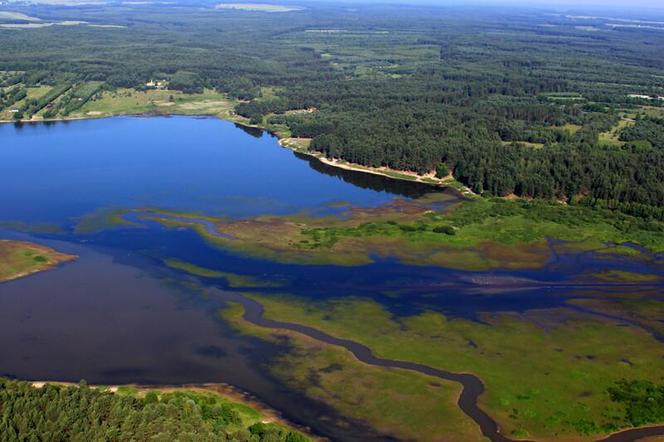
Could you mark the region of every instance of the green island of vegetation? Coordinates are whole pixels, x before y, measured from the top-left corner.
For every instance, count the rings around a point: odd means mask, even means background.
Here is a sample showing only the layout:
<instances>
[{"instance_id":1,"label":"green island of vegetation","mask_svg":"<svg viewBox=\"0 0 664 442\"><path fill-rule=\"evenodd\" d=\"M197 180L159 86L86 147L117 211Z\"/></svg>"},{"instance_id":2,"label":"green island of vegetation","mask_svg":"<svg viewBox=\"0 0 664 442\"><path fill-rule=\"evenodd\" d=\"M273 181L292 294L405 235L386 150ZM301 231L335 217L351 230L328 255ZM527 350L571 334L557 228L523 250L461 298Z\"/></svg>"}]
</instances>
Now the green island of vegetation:
<instances>
[{"instance_id":1,"label":"green island of vegetation","mask_svg":"<svg viewBox=\"0 0 664 442\"><path fill-rule=\"evenodd\" d=\"M62 263L74 260L76 256L61 253L51 248L32 243L22 241L4 240L0 240L0 283L22 277L53 268Z\"/></svg>"},{"instance_id":2,"label":"green island of vegetation","mask_svg":"<svg viewBox=\"0 0 664 442\"><path fill-rule=\"evenodd\" d=\"M0 439L5 441L26 440L71 440L90 441L94 440L117 441L141 440L164 441L308 442L312 439L291 427L285 426L283 422L275 422L273 417L268 418L252 407L228 398L225 394L210 387L202 388L183 387L173 388L141 387L124 386L118 387L90 387L83 381L77 385L54 383L33 383L0 378Z\"/></svg>"},{"instance_id":3,"label":"green island of vegetation","mask_svg":"<svg viewBox=\"0 0 664 442\"><path fill-rule=\"evenodd\" d=\"M637 244L652 252L664 252L664 222L654 219L646 219L596 205L584 204L573 205L535 201L480 198L462 202L445 209L436 209L435 203L446 202L449 195L429 195L413 201L399 200L377 208L351 208L341 216L316 217L305 214L266 216L236 220L199 215L155 210L137 210L138 216L173 227L190 227L212 243L240 252L284 262L319 264L358 265L370 263L373 257L395 257L408 264L438 265L450 268L477 270L496 268L538 268L548 261L554 248L559 252L589 250L605 253L639 255L643 252L620 244ZM548 244L549 239L565 241L557 244ZM217 231L209 231L210 223Z\"/></svg>"}]
</instances>

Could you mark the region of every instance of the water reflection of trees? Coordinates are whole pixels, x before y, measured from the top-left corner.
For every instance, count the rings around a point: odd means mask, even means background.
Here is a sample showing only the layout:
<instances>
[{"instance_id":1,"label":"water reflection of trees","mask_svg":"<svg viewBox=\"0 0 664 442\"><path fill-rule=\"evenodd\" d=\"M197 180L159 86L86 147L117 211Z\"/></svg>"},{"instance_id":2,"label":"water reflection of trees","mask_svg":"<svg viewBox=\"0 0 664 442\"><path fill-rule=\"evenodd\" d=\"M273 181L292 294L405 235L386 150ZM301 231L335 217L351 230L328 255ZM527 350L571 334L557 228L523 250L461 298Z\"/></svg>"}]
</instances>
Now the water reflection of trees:
<instances>
[{"instance_id":1,"label":"water reflection of trees","mask_svg":"<svg viewBox=\"0 0 664 442\"><path fill-rule=\"evenodd\" d=\"M344 181L359 187L372 190L392 193L411 198L417 198L429 193L445 191L442 189L428 184L394 179L379 175L363 172L348 170L328 165L311 156L295 152L295 156L309 163L310 167L318 172L331 176L338 177Z\"/></svg>"}]
</instances>

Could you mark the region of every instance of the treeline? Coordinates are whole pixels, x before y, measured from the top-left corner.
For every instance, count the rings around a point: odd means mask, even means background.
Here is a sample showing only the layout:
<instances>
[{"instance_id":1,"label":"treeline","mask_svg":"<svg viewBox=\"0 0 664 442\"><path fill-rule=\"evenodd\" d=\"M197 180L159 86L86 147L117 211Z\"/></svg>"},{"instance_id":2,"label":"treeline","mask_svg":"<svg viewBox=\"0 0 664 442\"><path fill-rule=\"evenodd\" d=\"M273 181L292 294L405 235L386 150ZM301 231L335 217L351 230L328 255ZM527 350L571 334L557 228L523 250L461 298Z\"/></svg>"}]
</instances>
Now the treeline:
<instances>
[{"instance_id":1,"label":"treeline","mask_svg":"<svg viewBox=\"0 0 664 442\"><path fill-rule=\"evenodd\" d=\"M656 384L648 380L631 380L623 379L607 390L611 400L620 404L624 407L625 419L628 424L634 427L664 422L664 384Z\"/></svg>"},{"instance_id":2,"label":"treeline","mask_svg":"<svg viewBox=\"0 0 664 442\"><path fill-rule=\"evenodd\" d=\"M300 433L288 430L275 424L254 423L245 427L238 407L210 394L190 392L162 393L148 392L143 398L133 394L121 394L89 387L83 381L77 386L46 385L40 388L33 387L30 383L0 378L0 440L7 442L32 441L104 441L108 442L143 441L226 441L249 442L305 442L310 440Z\"/></svg>"},{"instance_id":3,"label":"treeline","mask_svg":"<svg viewBox=\"0 0 664 442\"><path fill-rule=\"evenodd\" d=\"M104 8L68 8L82 21L126 25L132 32L81 27L51 27L21 32L3 32L0 70L21 72L2 81L19 81L26 86L103 82L110 88L126 87L143 88L150 79L166 79L172 89L193 93L210 87L243 101L235 110L255 124L265 121L287 125L293 135L313 138L312 148L327 155L370 166L384 166L423 173L444 169L477 193L568 199L584 196L620 203L660 206L664 204L662 130L656 119L642 119L619 135L624 145L605 146L599 135L612 129L620 118L616 109L635 106L634 94L654 95L660 92L664 61L664 34L645 29L593 33L580 31L572 20L524 11L510 16L490 8L461 11L423 6L414 8L359 6L353 10L331 5L314 5L296 13L281 15L223 12L197 7L177 9L143 5L140 14ZM85 97L68 93L46 115L70 113ZM314 114L288 111L316 108ZM268 87L273 93L263 97Z\"/></svg>"},{"instance_id":4,"label":"treeline","mask_svg":"<svg viewBox=\"0 0 664 442\"><path fill-rule=\"evenodd\" d=\"M584 124L583 128L574 134L561 127L541 125L536 129L491 115L487 117L461 107L433 105L419 102L412 105L397 105L372 112L330 112L323 110L317 115L298 115L279 117L270 121L288 123L294 135L314 138L310 147L328 156L374 167L386 166L396 169L428 173L444 163L456 178L476 192L504 196L512 193L522 196L571 200L580 196L658 206L664 205L664 150L639 146L628 142L624 147L601 146L597 135L609 128L618 118L611 114L568 120ZM502 143L506 125L510 127L508 141L525 140L543 142L543 148ZM543 133L539 138L535 136L537 129Z\"/></svg>"}]
</instances>

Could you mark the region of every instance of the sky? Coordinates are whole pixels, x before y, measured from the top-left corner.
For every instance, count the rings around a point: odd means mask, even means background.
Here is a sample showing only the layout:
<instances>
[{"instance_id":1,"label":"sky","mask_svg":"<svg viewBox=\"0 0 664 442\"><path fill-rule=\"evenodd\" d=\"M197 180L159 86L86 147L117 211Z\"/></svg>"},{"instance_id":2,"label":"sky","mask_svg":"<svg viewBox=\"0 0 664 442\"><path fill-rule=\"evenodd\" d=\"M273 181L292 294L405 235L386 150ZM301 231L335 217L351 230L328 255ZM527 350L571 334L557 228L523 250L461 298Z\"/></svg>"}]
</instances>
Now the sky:
<instances>
[{"instance_id":1,"label":"sky","mask_svg":"<svg viewBox=\"0 0 664 442\"><path fill-rule=\"evenodd\" d=\"M365 2L379 3L383 2L411 4L450 5L461 5L465 4L472 5L480 4L503 5L539 6L544 7L554 7L579 8L590 7L599 9L603 8L616 9L630 9L634 8L657 9L664 10L664 0L392 0L388 1L382 0L350 0L348 1L360 3ZM277 1L275 0L266 0L269 1Z\"/></svg>"},{"instance_id":2,"label":"sky","mask_svg":"<svg viewBox=\"0 0 664 442\"><path fill-rule=\"evenodd\" d=\"M326 1L338 1L348 3L380 3L405 4L448 5L492 5L542 7L581 10L588 8L595 10L616 10L621 9L626 11L643 10L651 10L664 13L664 0L322 0ZM60 4L74 4L98 2L104 2L110 0L0 0L0 4L21 1L29 1L35 3ZM281 0L218 0L222 2L251 3L252 1L258 3L279 3ZM284 0L288 3L299 1L297 0ZM299 0L303 3L313 0ZM184 2L187 0L178 0Z\"/></svg>"}]
</instances>

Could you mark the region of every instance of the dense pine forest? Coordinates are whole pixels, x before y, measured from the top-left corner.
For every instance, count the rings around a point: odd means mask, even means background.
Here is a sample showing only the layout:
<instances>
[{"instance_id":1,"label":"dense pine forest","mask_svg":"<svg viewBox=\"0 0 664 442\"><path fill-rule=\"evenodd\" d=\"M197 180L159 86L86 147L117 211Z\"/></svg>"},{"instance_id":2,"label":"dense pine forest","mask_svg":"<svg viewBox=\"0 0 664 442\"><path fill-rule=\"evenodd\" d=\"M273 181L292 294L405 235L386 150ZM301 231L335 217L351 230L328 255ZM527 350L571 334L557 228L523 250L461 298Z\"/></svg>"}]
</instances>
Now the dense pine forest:
<instances>
[{"instance_id":1,"label":"dense pine forest","mask_svg":"<svg viewBox=\"0 0 664 442\"><path fill-rule=\"evenodd\" d=\"M138 395L129 388L119 393L113 393L108 390L88 387L84 380L77 386L46 385L37 389L28 382L0 379L0 440L8 442L28 441L191 441L284 442L305 442L310 440L301 434L276 425L257 422L257 414L247 407L224 400L214 394L189 391L162 393L151 391L144 395Z\"/></svg>"},{"instance_id":2,"label":"dense pine forest","mask_svg":"<svg viewBox=\"0 0 664 442\"><path fill-rule=\"evenodd\" d=\"M445 171L477 193L571 200L586 197L612 207L664 205L664 86L664 32L660 28L595 17L579 17L565 13L525 9L513 12L490 8L401 7L389 6L306 5L295 11L279 13L217 9L213 2L182 5L88 5L60 8L33 6L20 11L54 23L70 20L82 20L88 25L50 26L33 29L0 28L4 48L0 54L0 106L8 109L20 102L12 117L68 115L106 89L145 88L151 80L164 79L170 89L191 93L214 89L240 101L235 111L258 125L285 125L294 137L312 138L311 148L332 157L364 165L419 172ZM26 88L50 85L50 92L37 98L26 97ZM6 24L19 25L26 21L4 18Z\"/></svg>"}]
</instances>

